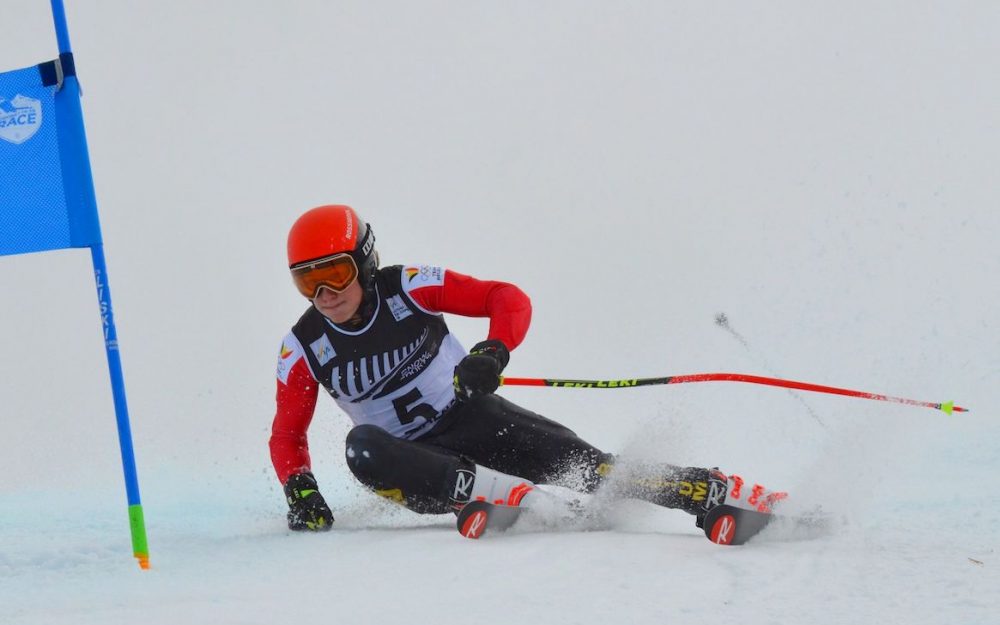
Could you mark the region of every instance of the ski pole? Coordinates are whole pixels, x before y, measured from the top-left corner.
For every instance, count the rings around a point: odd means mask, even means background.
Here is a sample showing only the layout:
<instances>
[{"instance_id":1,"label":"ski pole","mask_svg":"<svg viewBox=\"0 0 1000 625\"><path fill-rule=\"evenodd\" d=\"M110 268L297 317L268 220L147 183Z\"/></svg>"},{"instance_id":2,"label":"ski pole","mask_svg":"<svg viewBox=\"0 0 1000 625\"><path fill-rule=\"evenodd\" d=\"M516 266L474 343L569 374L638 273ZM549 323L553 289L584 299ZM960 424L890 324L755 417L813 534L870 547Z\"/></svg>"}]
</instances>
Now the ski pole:
<instances>
[{"instance_id":1,"label":"ski pole","mask_svg":"<svg viewBox=\"0 0 1000 625\"><path fill-rule=\"evenodd\" d=\"M954 412L968 412L967 408L957 406L951 401L940 403L922 401L854 390L783 379L733 373L702 373L661 377L608 380L579 380L569 379L501 377L501 384L507 386L540 386L574 388L628 388L641 386L720 381L732 381L781 387L806 391L834 394L895 403L938 409L950 415Z\"/></svg>"}]
</instances>

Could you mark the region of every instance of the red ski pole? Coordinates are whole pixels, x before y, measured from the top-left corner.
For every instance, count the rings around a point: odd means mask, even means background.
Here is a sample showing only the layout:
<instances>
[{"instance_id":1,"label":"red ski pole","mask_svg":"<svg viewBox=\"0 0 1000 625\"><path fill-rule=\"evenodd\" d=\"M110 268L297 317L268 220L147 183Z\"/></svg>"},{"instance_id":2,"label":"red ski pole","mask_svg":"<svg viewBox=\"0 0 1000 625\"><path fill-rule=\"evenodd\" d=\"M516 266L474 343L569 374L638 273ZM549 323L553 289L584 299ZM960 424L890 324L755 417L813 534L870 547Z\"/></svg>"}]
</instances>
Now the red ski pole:
<instances>
[{"instance_id":1,"label":"red ski pole","mask_svg":"<svg viewBox=\"0 0 1000 625\"><path fill-rule=\"evenodd\" d=\"M966 408L954 405L952 401L941 403L923 401L796 381L735 373L702 373L651 378L641 378L610 380L589 380L501 377L501 384L507 386L540 386L574 388L627 388L641 386L720 381L732 381L781 387L799 390L841 395L937 409L950 415L954 412L969 412Z\"/></svg>"}]
</instances>

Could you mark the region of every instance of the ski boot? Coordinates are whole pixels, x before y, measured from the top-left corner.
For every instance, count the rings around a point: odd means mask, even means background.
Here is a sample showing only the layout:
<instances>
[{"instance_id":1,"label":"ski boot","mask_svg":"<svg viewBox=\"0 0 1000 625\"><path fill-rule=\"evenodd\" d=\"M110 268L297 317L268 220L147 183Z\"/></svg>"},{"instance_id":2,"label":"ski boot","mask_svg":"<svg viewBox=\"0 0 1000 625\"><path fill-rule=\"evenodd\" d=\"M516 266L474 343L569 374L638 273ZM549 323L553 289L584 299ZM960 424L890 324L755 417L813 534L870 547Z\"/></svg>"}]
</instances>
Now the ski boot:
<instances>
[{"instance_id":1,"label":"ski boot","mask_svg":"<svg viewBox=\"0 0 1000 625\"><path fill-rule=\"evenodd\" d=\"M788 492L780 491L772 491L757 483L750 485L740 476L735 474L727 476L716 467L709 471L707 494L700 507L695 513L696 517L696 526L702 529L705 517L710 510L718 505L725 504L738 508L750 510L766 514L771 514L774 504L788 497Z\"/></svg>"},{"instance_id":2,"label":"ski boot","mask_svg":"<svg viewBox=\"0 0 1000 625\"><path fill-rule=\"evenodd\" d=\"M457 514L469 503L475 501L484 501L491 504L511 506L521 505L523 500L535 490L535 484L520 477L502 473L481 465L473 465L473 471L461 468L455 472L450 499L452 508Z\"/></svg>"}]
</instances>

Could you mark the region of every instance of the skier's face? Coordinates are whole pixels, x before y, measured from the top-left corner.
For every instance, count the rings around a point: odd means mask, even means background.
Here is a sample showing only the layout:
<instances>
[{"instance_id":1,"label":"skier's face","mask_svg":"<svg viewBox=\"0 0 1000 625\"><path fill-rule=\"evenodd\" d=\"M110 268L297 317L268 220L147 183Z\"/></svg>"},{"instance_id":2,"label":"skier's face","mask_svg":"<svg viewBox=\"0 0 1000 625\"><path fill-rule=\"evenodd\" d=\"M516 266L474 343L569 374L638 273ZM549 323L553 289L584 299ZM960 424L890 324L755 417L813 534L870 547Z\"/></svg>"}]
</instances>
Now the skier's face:
<instances>
[{"instance_id":1,"label":"skier's face","mask_svg":"<svg viewBox=\"0 0 1000 625\"><path fill-rule=\"evenodd\" d=\"M363 291L357 279L341 293L337 293L327 287L321 287L317 295L313 300L314 306L326 317L334 323L341 324L350 321L361 305L363 297Z\"/></svg>"}]
</instances>

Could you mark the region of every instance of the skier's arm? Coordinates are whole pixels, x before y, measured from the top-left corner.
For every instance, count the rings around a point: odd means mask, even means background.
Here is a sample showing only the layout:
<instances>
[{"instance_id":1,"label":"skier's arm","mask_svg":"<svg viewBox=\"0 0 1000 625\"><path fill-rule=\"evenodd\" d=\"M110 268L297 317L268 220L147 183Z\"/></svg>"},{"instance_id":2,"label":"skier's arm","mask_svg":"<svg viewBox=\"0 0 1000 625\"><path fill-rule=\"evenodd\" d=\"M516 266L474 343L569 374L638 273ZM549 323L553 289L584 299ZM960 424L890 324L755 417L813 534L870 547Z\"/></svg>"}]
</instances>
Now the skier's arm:
<instances>
[{"instance_id":1,"label":"skier's arm","mask_svg":"<svg viewBox=\"0 0 1000 625\"><path fill-rule=\"evenodd\" d=\"M531 306L528 296L517 287L510 283L480 280L449 270L438 273L431 270L421 286L409 289L410 297L421 307L434 312L446 312L476 317L490 317L490 326L487 339L476 344L454 370L454 384L456 395L460 400L494 392L499 386L501 373L509 361L509 352L521 343L530 324Z\"/></svg>"},{"instance_id":2,"label":"skier's arm","mask_svg":"<svg viewBox=\"0 0 1000 625\"><path fill-rule=\"evenodd\" d=\"M437 283L412 289L408 295L423 308L430 311L456 314L473 317L490 317L490 324L487 340L499 340L511 351L523 341L530 324L532 310L530 300L522 290L513 284L497 281L481 280L450 270L444 270L443 279Z\"/></svg>"},{"instance_id":3,"label":"skier's arm","mask_svg":"<svg viewBox=\"0 0 1000 625\"><path fill-rule=\"evenodd\" d=\"M318 394L318 384L312 376L304 358L300 357L291 363L286 363L287 370L279 369L276 400L277 408L269 444L273 466L282 485L289 508L287 519L289 528L298 531L318 531L329 530L334 520L332 512L319 491L317 483L312 473L306 433L313 417Z\"/></svg>"},{"instance_id":4,"label":"skier's arm","mask_svg":"<svg viewBox=\"0 0 1000 625\"><path fill-rule=\"evenodd\" d=\"M279 481L284 485L292 474L310 472L311 464L308 446L307 431L312 419L318 396L318 383L313 379L304 358L300 358L291 367L285 381L279 378L277 382L276 409L269 445L272 462Z\"/></svg>"}]
</instances>

